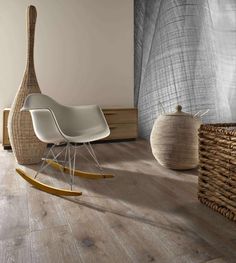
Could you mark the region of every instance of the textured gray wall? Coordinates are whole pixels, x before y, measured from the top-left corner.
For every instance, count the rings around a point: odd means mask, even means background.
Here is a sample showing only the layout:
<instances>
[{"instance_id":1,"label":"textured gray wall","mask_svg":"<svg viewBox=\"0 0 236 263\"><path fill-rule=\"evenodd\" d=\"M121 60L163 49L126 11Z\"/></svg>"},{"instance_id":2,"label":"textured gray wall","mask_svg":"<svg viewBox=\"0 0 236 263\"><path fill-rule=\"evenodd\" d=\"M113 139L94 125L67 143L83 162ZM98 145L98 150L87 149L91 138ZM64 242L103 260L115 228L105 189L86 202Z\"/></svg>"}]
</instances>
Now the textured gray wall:
<instances>
[{"instance_id":1,"label":"textured gray wall","mask_svg":"<svg viewBox=\"0 0 236 263\"><path fill-rule=\"evenodd\" d=\"M161 112L160 101L166 112L173 111L177 104L181 104L185 112L195 113L201 110L210 109L209 113L203 117L203 122L223 122L236 121L236 14L236 1L231 0L135 0L135 104L139 109L140 136L149 138L154 121Z\"/></svg>"}]
</instances>

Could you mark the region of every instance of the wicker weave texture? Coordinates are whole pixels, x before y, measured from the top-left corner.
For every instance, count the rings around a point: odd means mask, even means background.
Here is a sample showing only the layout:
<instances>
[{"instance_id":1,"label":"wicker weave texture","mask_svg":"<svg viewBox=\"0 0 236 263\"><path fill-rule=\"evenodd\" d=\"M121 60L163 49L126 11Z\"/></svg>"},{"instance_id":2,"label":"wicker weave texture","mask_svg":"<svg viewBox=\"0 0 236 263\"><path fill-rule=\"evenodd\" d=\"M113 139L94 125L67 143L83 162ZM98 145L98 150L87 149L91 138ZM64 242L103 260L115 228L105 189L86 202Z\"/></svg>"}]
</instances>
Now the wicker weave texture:
<instances>
[{"instance_id":1,"label":"wicker weave texture","mask_svg":"<svg viewBox=\"0 0 236 263\"><path fill-rule=\"evenodd\" d=\"M201 202L209 207L225 216L231 220L236 221L236 124L215 124L213 125L201 125L199 132L199 147L200 169L198 188L198 197Z\"/></svg>"},{"instance_id":2,"label":"wicker weave texture","mask_svg":"<svg viewBox=\"0 0 236 263\"><path fill-rule=\"evenodd\" d=\"M8 123L8 129L10 142L16 159L19 164L31 164L40 162L44 152L47 145L39 141L34 132L31 117L29 112L19 112L22 107L25 99L28 94L33 93L40 93L40 89L37 80L34 67L34 36L36 19L37 15L36 8L33 6L29 6L27 12L28 45L27 56L27 62L26 69L24 75L23 80L14 100L9 116Z\"/></svg>"}]
</instances>

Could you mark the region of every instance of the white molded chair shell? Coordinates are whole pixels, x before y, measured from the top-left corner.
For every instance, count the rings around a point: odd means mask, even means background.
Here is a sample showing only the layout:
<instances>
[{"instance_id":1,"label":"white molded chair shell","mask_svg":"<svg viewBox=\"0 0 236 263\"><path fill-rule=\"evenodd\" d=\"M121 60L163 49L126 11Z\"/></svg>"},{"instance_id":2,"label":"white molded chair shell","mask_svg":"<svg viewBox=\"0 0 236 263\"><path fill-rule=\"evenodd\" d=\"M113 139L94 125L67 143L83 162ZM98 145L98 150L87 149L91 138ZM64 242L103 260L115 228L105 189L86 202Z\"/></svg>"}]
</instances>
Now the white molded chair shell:
<instances>
[{"instance_id":1,"label":"white molded chair shell","mask_svg":"<svg viewBox=\"0 0 236 263\"><path fill-rule=\"evenodd\" d=\"M32 118L33 125L36 136L42 141L46 143L50 143L59 144L64 142L81 143L85 143L105 138L111 133L103 113L99 106L95 105L77 106L66 106L58 103L47 95L36 93L28 95L21 110L24 111L30 111Z\"/></svg>"}]
</instances>

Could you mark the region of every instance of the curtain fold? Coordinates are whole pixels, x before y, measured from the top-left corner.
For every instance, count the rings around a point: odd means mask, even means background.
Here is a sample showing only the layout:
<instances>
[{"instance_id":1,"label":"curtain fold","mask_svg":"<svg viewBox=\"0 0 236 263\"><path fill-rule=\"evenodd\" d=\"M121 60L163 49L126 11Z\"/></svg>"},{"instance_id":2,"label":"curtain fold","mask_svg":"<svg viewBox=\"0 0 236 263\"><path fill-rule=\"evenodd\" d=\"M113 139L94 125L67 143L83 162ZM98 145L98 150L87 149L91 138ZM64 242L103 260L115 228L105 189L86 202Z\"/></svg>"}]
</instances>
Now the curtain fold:
<instances>
[{"instance_id":1,"label":"curtain fold","mask_svg":"<svg viewBox=\"0 0 236 263\"><path fill-rule=\"evenodd\" d=\"M135 104L139 110L139 124L141 137L148 138L155 120L158 115L163 112L161 104L166 112L172 112L177 104L181 104L185 112L195 113L201 110L210 110L203 118L203 122L227 122L236 121L236 1L230 0L135 0Z\"/></svg>"}]
</instances>

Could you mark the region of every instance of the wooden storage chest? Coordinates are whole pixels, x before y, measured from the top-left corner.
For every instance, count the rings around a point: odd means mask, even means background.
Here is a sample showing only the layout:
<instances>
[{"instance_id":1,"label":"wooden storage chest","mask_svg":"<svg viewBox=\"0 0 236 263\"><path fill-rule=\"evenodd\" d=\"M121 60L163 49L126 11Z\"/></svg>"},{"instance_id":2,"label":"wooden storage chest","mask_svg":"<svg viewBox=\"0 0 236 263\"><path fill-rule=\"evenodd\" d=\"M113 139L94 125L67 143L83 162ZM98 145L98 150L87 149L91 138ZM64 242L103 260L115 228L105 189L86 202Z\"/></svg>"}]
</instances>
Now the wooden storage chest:
<instances>
[{"instance_id":1,"label":"wooden storage chest","mask_svg":"<svg viewBox=\"0 0 236 263\"><path fill-rule=\"evenodd\" d=\"M138 134L138 130L137 109L133 108L120 108L118 109L103 109L104 114L108 124L111 131L111 135L104 139L107 140L116 140L129 139L133 139L137 138Z\"/></svg>"},{"instance_id":2,"label":"wooden storage chest","mask_svg":"<svg viewBox=\"0 0 236 263\"><path fill-rule=\"evenodd\" d=\"M4 149L8 149L11 148L9 139L7 126L8 118L10 110L11 109L7 108L3 110L3 135L2 142Z\"/></svg>"}]
</instances>

